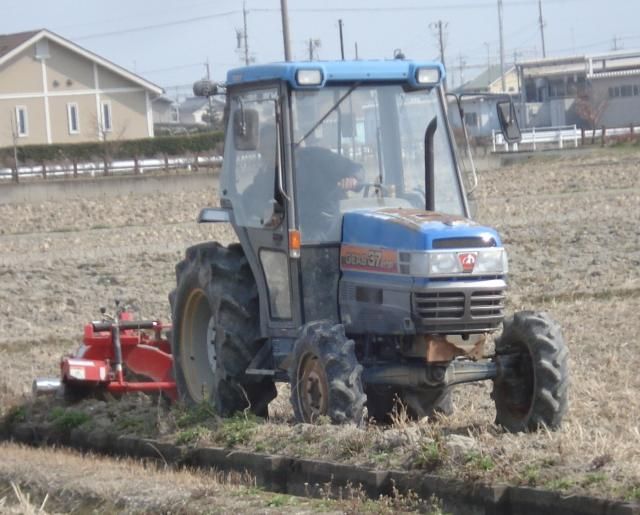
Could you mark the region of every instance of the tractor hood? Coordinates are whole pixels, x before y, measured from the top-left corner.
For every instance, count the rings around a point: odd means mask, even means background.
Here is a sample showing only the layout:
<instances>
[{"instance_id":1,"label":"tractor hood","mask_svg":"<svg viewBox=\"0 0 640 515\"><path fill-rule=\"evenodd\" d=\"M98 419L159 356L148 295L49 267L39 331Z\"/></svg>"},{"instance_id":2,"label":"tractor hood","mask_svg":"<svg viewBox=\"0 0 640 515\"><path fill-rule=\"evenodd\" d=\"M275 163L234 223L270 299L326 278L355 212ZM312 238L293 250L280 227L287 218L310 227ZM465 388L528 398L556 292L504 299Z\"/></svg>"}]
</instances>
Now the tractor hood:
<instances>
[{"instance_id":1,"label":"tractor hood","mask_svg":"<svg viewBox=\"0 0 640 515\"><path fill-rule=\"evenodd\" d=\"M342 244L349 244L410 251L430 250L440 248L450 248L501 247L502 243L498 234L495 230L478 224L466 218L415 209L391 208L374 210L359 210L348 212L343 215L343 223Z\"/></svg>"}]
</instances>

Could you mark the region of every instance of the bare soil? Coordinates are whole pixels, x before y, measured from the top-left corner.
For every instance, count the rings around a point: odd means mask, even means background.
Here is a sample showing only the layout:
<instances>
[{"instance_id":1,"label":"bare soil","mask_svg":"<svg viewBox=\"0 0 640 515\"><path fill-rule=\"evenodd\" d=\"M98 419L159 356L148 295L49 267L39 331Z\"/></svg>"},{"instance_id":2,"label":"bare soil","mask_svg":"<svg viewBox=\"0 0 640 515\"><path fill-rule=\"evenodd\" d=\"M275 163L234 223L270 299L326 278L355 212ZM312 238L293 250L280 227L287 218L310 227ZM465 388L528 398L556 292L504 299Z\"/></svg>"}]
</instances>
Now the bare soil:
<instances>
[{"instance_id":1,"label":"bare soil","mask_svg":"<svg viewBox=\"0 0 640 515\"><path fill-rule=\"evenodd\" d=\"M519 164L480 173L477 220L500 230L510 256L509 311L528 309L549 311L561 325L571 353L570 411L560 431L510 435L493 425L494 409L490 396L491 384L483 383L457 388L454 399L456 413L449 418L413 424L401 419L389 429L293 425L285 387L271 407L272 421L252 426L249 436L231 444L257 450L328 458L380 467L397 466L423 469L470 479L498 480L571 492L585 492L619 499L640 500L640 358L635 345L640 328L640 152L637 148L571 152L560 158L538 158ZM0 381L0 415L29 391L32 377L57 373L57 357L79 345L83 323L98 316L98 308L118 298L133 306L139 317L169 318L168 292L174 287L174 266L189 245L212 239L227 243L235 240L233 232L221 225L196 225L194 219L201 206L214 204L217 194L213 183L210 191L121 197L108 202L85 200L48 201L38 204L0 205L0 358L5 365ZM229 444L220 438L223 422L197 434L197 441Z\"/></svg>"}]
</instances>

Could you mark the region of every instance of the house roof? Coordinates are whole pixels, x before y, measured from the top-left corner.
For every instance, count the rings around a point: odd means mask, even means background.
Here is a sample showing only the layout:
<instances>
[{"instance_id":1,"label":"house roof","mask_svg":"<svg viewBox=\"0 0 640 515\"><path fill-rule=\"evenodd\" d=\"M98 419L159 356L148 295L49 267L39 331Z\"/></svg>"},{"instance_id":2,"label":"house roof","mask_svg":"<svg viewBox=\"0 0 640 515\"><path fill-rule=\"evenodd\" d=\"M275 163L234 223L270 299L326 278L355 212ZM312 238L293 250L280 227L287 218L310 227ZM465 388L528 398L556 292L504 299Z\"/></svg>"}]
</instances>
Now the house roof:
<instances>
[{"instance_id":1,"label":"house roof","mask_svg":"<svg viewBox=\"0 0 640 515\"><path fill-rule=\"evenodd\" d=\"M0 65L1 65L38 41L45 38L50 40L119 75L158 95L162 94L164 91L161 87L137 75L114 63L93 53L74 43L46 29L45 29L5 35L0 35Z\"/></svg>"},{"instance_id":2,"label":"house roof","mask_svg":"<svg viewBox=\"0 0 640 515\"><path fill-rule=\"evenodd\" d=\"M555 75L584 74L590 78L597 78L630 75L637 75L640 70L640 51L618 51L607 53L548 58L525 61L519 63L523 70L523 74L529 77L539 77Z\"/></svg>"},{"instance_id":3,"label":"house roof","mask_svg":"<svg viewBox=\"0 0 640 515\"><path fill-rule=\"evenodd\" d=\"M197 111L205 108L208 104L209 100L204 97L189 97L179 104L179 108L180 112L184 113L191 112L193 113ZM216 108L217 107L221 108L221 102L216 99L212 99L212 102Z\"/></svg>"},{"instance_id":4,"label":"house roof","mask_svg":"<svg viewBox=\"0 0 640 515\"><path fill-rule=\"evenodd\" d=\"M26 41L30 39L41 31L35 30L37 31L30 31L18 33L4 35L0 35L0 59L6 54L15 48L21 45Z\"/></svg>"},{"instance_id":5,"label":"house roof","mask_svg":"<svg viewBox=\"0 0 640 515\"><path fill-rule=\"evenodd\" d=\"M491 65L476 77L462 85L458 90L463 91L481 91L489 89L490 85L501 79L501 70L500 65ZM505 69L505 76L511 72L514 68L512 65Z\"/></svg>"}]
</instances>

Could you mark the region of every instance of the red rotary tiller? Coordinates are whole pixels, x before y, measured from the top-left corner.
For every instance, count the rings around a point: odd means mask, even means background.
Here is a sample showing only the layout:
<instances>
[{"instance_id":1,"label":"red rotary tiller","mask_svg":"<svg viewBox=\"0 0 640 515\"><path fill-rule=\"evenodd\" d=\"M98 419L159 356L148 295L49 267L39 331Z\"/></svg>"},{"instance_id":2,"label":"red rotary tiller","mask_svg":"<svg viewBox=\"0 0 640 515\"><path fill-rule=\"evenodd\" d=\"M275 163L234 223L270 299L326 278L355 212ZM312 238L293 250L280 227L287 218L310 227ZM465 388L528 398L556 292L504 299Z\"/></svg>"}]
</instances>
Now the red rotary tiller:
<instances>
[{"instance_id":1,"label":"red rotary tiller","mask_svg":"<svg viewBox=\"0 0 640 515\"><path fill-rule=\"evenodd\" d=\"M171 399L176 400L177 396L176 385L173 379L173 360L170 341L164 335L171 329L171 325L155 320L134 320L132 314L119 306L116 300L116 316L107 315L105 308L101 309L103 319L85 324L82 344L74 355L63 357L60 364L61 370L61 378L39 378L34 381L33 388L35 394L62 392L71 396L89 391L104 391L116 394L131 392L161 392ZM144 377L144 381L132 380L130 374L136 377Z\"/></svg>"}]
</instances>

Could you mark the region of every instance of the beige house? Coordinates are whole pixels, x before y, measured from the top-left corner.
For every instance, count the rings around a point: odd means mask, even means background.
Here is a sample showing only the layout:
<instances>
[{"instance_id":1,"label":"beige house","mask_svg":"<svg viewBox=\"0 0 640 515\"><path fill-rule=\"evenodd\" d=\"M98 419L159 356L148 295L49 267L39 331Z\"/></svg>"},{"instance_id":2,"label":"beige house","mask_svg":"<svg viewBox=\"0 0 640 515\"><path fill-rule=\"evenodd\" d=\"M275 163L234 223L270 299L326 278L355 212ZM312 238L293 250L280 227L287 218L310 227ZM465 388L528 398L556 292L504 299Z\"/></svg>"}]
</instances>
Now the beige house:
<instances>
[{"instance_id":1,"label":"beige house","mask_svg":"<svg viewBox=\"0 0 640 515\"><path fill-rule=\"evenodd\" d=\"M34 31L0 36L0 147L11 146L16 141L18 145L57 143L69 143L107 139L128 139L154 136L153 125L152 100L163 93L162 88L79 46L47 30Z\"/></svg>"}]
</instances>

